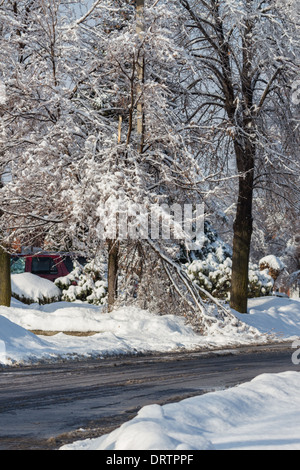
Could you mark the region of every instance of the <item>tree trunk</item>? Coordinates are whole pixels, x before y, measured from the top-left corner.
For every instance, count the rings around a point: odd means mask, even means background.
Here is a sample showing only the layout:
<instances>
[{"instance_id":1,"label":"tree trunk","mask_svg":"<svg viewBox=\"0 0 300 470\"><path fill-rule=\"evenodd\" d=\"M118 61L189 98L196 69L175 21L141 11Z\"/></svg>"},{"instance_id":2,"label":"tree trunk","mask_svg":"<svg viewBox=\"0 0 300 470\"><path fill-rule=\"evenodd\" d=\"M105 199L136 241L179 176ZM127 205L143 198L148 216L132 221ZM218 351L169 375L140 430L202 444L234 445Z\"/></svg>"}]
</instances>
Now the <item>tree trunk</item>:
<instances>
[{"instance_id":1,"label":"tree trunk","mask_svg":"<svg viewBox=\"0 0 300 470\"><path fill-rule=\"evenodd\" d=\"M249 144L248 150L244 151L240 146L236 145L236 153L238 169L241 174L239 178L239 191L236 218L234 224L232 270L231 292L230 307L241 313L247 313L248 293L248 280L249 262L253 224L252 213L253 191L254 162L255 148Z\"/></svg>"},{"instance_id":2,"label":"tree trunk","mask_svg":"<svg viewBox=\"0 0 300 470\"><path fill-rule=\"evenodd\" d=\"M0 246L0 305L10 307L11 301L11 281L10 260L10 255Z\"/></svg>"},{"instance_id":3,"label":"tree trunk","mask_svg":"<svg viewBox=\"0 0 300 470\"><path fill-rule=\"evenodd\" d=\"M137 69L137 79L138 77L137 94L138 99L137 106L137 133L140 139L140 145L139 152L143 154L144 143L145 121L144 111L143 96L143 87L145 75L145 61L142 46L144 38L143 39L144 25L144 0L136 0L136 31L139 37L140 41L140 45L138 54Z\"/></svg>"},{"instance_id":4,"label":"tree trunk","mask_svg":"<svg viewBox=\"0 0 300 470\"><path fill-rule=\"evenodd\" d=\"M119 242L115 240L110 240L108 243L108 310L110 313L113 309L117 297L118 283L118 269L119 247Z\"/></svg>"}]
</instances>

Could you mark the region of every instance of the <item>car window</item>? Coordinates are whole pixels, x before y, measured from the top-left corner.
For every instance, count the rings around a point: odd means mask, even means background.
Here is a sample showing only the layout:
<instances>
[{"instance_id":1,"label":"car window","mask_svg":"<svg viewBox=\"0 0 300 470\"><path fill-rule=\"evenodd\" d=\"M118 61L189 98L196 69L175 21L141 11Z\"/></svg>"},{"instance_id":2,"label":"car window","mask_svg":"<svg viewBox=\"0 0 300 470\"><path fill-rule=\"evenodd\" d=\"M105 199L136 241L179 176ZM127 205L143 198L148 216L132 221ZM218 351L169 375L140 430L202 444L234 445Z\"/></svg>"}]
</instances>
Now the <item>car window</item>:
<instances>
[{"instance_id":1,"label":"car window","mask_svg":"<svg viewBox=\"0 0 300 470\"><path fill-rule=\"evenodd\" d=\"M71 257L69 256L65 256L63 259L63 261L69 273L73 271L74 267L73 265L73 261Z\"/></svg>"},{"instance_id":2,"label":"car window","mask_svg":"<svg viewBox=\"0 0 300 470\"><path fill-rule=\"evenodd\" d=\"M11 274L20 274L25 272L25 265L26 261L25 258L16 257L12 257L11 260Z\"/></svg>"},{"instance_id":3,"label":"car window","mask_svg":"<svg viewBox=\"0 0 300 470\"><path fill-rule=\"evenodd\" d=\"M33 258L32 259L32 265L31 272L34 274L58 274L58 269L55 263L55 260L49 257L43 257L37 258L39 257L35 257Z\"/></svg>"}]
</instances>

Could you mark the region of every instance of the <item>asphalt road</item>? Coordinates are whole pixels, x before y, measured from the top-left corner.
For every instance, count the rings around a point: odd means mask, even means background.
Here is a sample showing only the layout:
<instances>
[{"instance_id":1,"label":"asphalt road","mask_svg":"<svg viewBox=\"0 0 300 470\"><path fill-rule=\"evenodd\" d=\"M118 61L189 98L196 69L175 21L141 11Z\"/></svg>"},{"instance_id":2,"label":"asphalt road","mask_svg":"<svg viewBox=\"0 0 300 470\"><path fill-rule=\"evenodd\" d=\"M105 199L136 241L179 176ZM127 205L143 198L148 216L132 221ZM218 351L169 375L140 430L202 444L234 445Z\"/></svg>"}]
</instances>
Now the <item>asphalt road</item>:
<instances>
[{"instance_id":1,"label":"asphalt road","mask_svg":"<svg viewBox=\"0 0 300 470\"><path fill-rule=\"evenodd\" d=\"M293 350L289 344L269 347L245 348L207 353L186 353L163 355L114 358L42 365L18 368L0 368L0 450L37 450L56 449L66 443L90 437L96 437L109 432L134 416L142 406L154 403L164 404L211 391L223 389L248 381L261 373L276 373L289 370L300 371L300 366L293 365L292 358Z\"/></svg>"}]
</instances>

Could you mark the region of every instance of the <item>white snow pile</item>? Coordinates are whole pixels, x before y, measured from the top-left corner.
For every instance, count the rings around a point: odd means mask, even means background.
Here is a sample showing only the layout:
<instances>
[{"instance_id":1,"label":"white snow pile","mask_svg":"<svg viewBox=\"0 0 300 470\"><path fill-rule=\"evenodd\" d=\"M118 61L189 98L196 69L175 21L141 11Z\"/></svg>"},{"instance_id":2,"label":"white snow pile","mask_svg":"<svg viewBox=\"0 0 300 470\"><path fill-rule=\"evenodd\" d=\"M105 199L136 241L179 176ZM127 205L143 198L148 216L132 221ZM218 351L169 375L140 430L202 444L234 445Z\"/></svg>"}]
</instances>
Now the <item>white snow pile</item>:
<instances>
[{"instance_id":1,"label":"white snow pile","mask_svg":"<svg viewBox=\"0 0 300 470\"><path fill-rule=\"evenodd\" d=\"M161 406L157 405L152 405L142 408L136 417L111 433L95 439L80 441L61 447L61 450L206 450L300 450L300 372L285 372L278 374L264 374L257 377L252 381L227 390L219 391L184 400L178 403Z\"/></svg>"},{"instance_id":2,"label":"white snow pile","mask_svg":"<svg viewBox=\"0 0 300 470\"><path fill-rule=\"evenodd\" d=\"M11 364L34 362L41 360L51 360L55 358L94 357L108 355L130 354L138 352L166 351L177 350L181 348L196 348L198 338L190 327L186 326L183 319L169 316L159 317L138 309L121 309L110 314L103 314L100 309L84 304L73 305L62 302L45 306L34 305L26 308L15 302L11 308L0 307L0 341L5 341L6 355L0 362ZM65 332L74 331L92 331L97 333L90 336L80 337L67 335L61 332L52 336L36 336L27 330L60 330Z\"/></svg>"},{"instance_id":3,"label":"white snow pile","mask_svg":"<svg viewBox=\"0 0 300 470\"><path fill-rule=\"evenodd\" d=\"M27 359L29 362L32 357L43 356L50 356L52 352L47 343L32 333L12 322L0 314L0 364L11 364L15 362L22 362Z\"/></svg>"},{"instance_id":4,"label":"white snow pile","mask_svg":"<svg viewBox=\"0 0 300 470\"><path fill-rule=\"evenodd\" d=\"M248 308L249 313L245 315L234 312L239 319L256 328L262 333L271 335L273 334L278 338L293 340L300 336L300 301L286 297L267 296L253 299L249 299Z\"/></svg>"},{"instance_id":5,"label":"white snow pile","mask_svg":"<svg viewBox=\"0 0 300 470\"><path fill-rule=\"evenodd\" d=\"M206 336L197 335L189 324L186 324L184 317L170 315L158 316L147 311L132 307L123 307L111 313L103 313L101 307L82 302L73 303L65 302L57 302L46 305L33 304L26 305L14 299L10 308L0 306L0 343L5 352L0 359L0 363L11 365L32 362L89 357L99 357L113 355L159 352L171 352L183 350L191 351L229 347L235 347L251 344L261 344L271 341L294 340L300 337L300 302L286 298L274 297L265 297L249 300L249 315L234 314L242 321L237 328L229 323L222 328L217 325L211 328L210 334ZM52 336L34 335L29 331L56 333ZM74 332L89 334L89 336L74 336Z\"/></svg>"},{"instance_id":6,"label":"white snow pile","mask_svg":"<svg viewBox=\"0 0 300 470\"><path fill-rule=\"evenodd\" d=\"M0 339L5 343L6 353L4 358L0 358L0 362L8 365L15 364L51 360L86 357L97 357L112 355L175 351L186 350L195 350L253 343L266 342L266 337L260 335L259 331L242 323L239 328L233 329L227 326L220 332L217 327L207 336L200 336L196 334L190 325L186 324L184 317L179 317L172 315L159 316L137 308L131 307L121 308L111 313L103 313L100 307L82 303L59 302L47 305L41 305L35 304L28 306L13 299L11 308L0 307ZM54 336L34 335L28 331L41 331L46 332L55 332ZM94 333L87 336L74 336L75 332L82 333Z\"/></svg>"},{"instance_id":7,"label":"white snow pile","mask_svg":"<svg viewBox=\"0 0 300 470\"><path fill-rule=\"evenodd\" d=\"M27 303L44 303L55 302L59 300L61 296L61 291L54 283L49 280L35 275L31 273L25 272L27 273L15 274L11 275L12 292L14 296L18 299Z\"/></svg>"}]
</instances>

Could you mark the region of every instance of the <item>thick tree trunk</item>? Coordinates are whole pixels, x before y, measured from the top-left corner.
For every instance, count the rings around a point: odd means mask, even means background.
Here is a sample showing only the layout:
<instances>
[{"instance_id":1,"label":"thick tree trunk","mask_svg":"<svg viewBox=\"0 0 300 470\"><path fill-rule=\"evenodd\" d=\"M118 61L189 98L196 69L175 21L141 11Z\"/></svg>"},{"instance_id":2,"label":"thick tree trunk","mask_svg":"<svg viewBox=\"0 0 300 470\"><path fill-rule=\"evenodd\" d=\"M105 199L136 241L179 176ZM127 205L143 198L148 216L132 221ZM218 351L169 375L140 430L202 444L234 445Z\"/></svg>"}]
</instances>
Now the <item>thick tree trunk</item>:
<instances>
[{"instance_id":1,"label":"thick tree trunk","mask_svg":"<svg viewBox=\"0 0 300 470\"><path fill-rule=\"evenodd\" d=\"M115 240L110 240L108 243L108 310L110 313L113 309L117 297L118 285L118 270L119 248L119 242Z\"/></svg>"},{"instance_id":2,"label":"thick tree trunk","mask_svg":"<svg viewBox=\"0 0 300 470\"><path fill-rule=\"evenodd\" d=\"M0 305L9 307L11 303L11 281L10 260L10 255L0 246Z\"/></svg>"},{"instance_id":3,"label":"thick tree trunk","mask_svg":"<svg viewBox=\"0 0 300 470\"><path fill-rule=\"evenodd\" d=\"M248 277L249 263L252 229L252 210L251 208L252 198L245 197L246 188L243 187L247 184L243 181L240 181L239 199L234 227L233 249L232 268L232 274L231 297L230 304L232 308L241 313L247 313L248 285Z\"/></svg>"},{"instance_id":4,"label":"thick tree trunk","mask_svg":"<svg viewBox=\"0 0 300 470\"><path fill-rule=\"evenodd\" d=\"M233 250L232 267L232 278L230 307L241 313L247 313L248 293L248 280L249 262L253 224L252 212L253 192L254 160L255 148L249 144L248 150L244 151L236 145L236 152L238 167L239 171L243 173L239 178L239 191L236 218L234 224Z\"/></svg>"}]
</instances>

